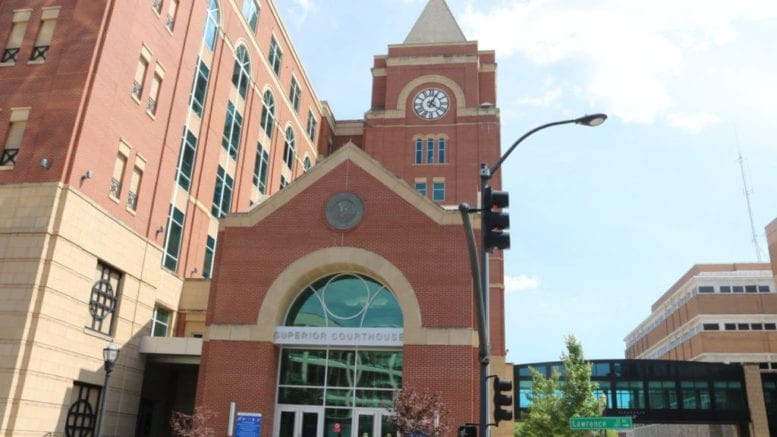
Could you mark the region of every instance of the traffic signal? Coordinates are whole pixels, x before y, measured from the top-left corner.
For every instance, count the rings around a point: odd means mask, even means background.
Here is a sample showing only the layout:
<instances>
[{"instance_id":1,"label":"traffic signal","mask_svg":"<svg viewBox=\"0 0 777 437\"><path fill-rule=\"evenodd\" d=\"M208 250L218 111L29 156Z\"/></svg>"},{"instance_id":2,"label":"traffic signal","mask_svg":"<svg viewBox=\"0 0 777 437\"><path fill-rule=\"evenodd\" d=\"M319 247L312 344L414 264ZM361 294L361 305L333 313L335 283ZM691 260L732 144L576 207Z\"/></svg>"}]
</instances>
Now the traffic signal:
<instances>
[{"instance_id":1,"label":"traffic signal","mask_svg":"<svg viewBox=\"0 0 777 437\"><path fill-rule=\"evenodd\" d=\"M505 191L494 191L490 186L486 186L483 192L482 199L482 232L484 232L484 247L487 252L493 249L509 249L510 245L510 238L509 234L506 230L509 226L509 214L501 210L509 206L509 194Z\"/></svg>"},{"instance_id":2,"label":"traffic signal","mask_svg":"<svg viewBox=\"0 0 777 437\"><path fill-rule=\"evenodd\" d=\"M512 396L504 393L511 393L513 388L512 382L508 380L500 380L499 376L494 376L493 389L493 416L495 425L498 425L501 420L513 420L513 411L512 413L513 401ZM505 408L509 406L509 410Z\"/></svg>"}]
</instances>

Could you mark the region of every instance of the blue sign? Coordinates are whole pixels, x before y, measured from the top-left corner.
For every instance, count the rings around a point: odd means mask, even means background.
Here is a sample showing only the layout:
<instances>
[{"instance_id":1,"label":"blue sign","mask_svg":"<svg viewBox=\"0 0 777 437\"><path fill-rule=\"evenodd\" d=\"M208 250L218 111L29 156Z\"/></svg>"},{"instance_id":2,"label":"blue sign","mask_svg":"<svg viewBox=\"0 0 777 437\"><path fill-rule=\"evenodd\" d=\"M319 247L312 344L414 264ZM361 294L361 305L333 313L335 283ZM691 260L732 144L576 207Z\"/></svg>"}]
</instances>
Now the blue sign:
<instances>
[{"instance_id":1,"label":"blue sign","mask_svg":"<svg viewBox=\"0 0 777 437\"><path fill-rule=\"evenodd\" d=\"M257 413L251 413L237 412L236 424L234 437L260 437L262 420L262 415Z\"/></svg>"}]
</instances>

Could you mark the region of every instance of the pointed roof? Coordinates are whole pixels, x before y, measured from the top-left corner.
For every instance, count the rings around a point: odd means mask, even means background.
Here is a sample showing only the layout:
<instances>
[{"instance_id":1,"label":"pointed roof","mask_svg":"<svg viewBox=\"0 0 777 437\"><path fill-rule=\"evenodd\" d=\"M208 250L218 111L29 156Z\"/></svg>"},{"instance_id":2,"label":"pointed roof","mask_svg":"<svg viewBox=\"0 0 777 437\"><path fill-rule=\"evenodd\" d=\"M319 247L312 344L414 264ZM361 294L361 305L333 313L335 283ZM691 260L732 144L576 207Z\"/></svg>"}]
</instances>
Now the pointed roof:
<instances>
[{"instance_id":1,"label":"pointed roof","mask_svg":"<svg viewBox=\"0 0 777 437\"><path fill-rule=\"evenodd\" d=\"M403 44L422 44L445 43L455 43L466 42L466 39L461 29L455 19L445 0L429 0L425 8L406 38Z\"/></svg>"}]
</instances>

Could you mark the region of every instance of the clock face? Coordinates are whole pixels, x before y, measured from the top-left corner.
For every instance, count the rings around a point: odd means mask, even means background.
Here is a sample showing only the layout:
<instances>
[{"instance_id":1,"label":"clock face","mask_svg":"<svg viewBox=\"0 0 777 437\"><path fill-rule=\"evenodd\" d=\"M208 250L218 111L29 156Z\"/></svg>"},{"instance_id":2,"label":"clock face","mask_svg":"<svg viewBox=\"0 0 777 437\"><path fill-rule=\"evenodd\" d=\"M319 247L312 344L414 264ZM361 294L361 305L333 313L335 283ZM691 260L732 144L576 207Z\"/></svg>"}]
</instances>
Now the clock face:
<instances>
[{"instance_id":1,"label":"clock face","mask_svg":"<svg viewBox=\"0 0 777 437\"><path fill-rule=\"evenodd\" d=\"M414 109L417 115L422 118L428 120L438 119L446 113L449 107L450 102L448 96L441 90L434 88L427 88L418 93L414 100Z\"/></svg>"}]
</instances>

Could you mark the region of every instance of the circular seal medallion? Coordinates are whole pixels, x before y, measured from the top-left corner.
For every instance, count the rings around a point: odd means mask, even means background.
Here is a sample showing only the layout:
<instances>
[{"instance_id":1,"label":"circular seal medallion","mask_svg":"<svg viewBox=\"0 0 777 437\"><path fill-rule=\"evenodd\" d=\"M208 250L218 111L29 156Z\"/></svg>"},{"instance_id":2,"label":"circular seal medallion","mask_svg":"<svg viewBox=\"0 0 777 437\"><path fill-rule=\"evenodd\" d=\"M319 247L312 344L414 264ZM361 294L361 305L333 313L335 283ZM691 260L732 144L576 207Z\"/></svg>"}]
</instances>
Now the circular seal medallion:
<instances>
[{"instance_id":1,"label":"circular seal medallion","mask_svg":"<svg viewBox=\"0 0 777 437\"><path fill-rule=\"evenodd\" d=\"M361 220L363 216L364 208L363 204L360 198L352 193L343 192L333 196L327 203L325 212L326 218L329 224L336 229L341 230L346 230L355 227Z\"/></svg>"}]
</instances>

